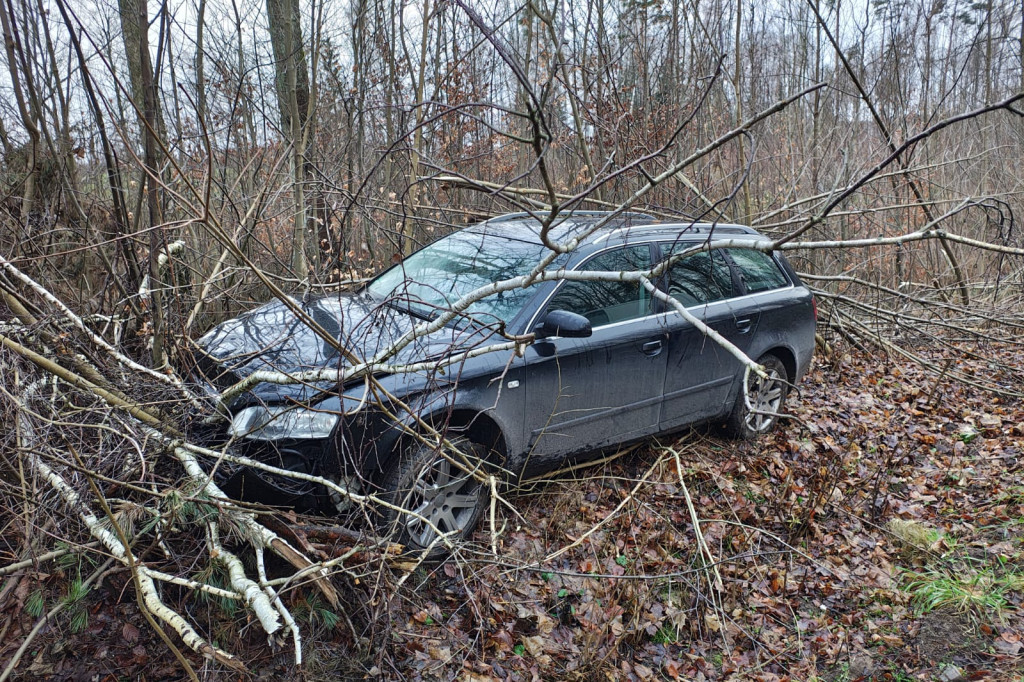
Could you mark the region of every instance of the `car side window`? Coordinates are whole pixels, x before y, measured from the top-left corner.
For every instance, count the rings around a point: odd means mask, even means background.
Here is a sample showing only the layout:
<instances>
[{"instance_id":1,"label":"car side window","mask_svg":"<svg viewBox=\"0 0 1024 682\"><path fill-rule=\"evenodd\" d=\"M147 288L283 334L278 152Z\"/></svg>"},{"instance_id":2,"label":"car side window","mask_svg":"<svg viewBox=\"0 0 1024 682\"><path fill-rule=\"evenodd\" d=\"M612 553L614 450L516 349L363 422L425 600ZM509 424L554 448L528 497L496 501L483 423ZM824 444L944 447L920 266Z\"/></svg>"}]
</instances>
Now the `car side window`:
<instances>
[{"instance_id":1,"label":"car side window","mask_svg":"<svg viewBox=\"0 0 1024 682\"><path fill-rule=\"evenodd\" d=\"M564 310L580 314L588 318L594 327L634 319L651 313L651 298L646 289L634 282L600 282L566 281L558 290L547 306L547 310ZM644 271L651 268L650 248L646 244L612 250L596 255L576 270L583 271Z\"/></svg>"},{"instance_id":2,"label":"car side window","mask_svg":"<svg viewBox=\"0 0 1024 682\"><path fill-rule=\"evenodd\" d=\"M729 267L721 253L717 251L697 253L675 262L670 267L668 273L669 294L685 307L705 304L733 296L733 285Z\"/></svg>"},{"instance_id":3,"label":"car side window","mask_svg":"<svg viewBox=\"0 0 1024 682\"><path fill-rule=\"evenodd\" d=\"M739 269L741 278L745 284L747 293L755 293L785 287L789 282L774 259L765 252L747 249L729 249L729 256Z\"/></svg>"}]
</instances>

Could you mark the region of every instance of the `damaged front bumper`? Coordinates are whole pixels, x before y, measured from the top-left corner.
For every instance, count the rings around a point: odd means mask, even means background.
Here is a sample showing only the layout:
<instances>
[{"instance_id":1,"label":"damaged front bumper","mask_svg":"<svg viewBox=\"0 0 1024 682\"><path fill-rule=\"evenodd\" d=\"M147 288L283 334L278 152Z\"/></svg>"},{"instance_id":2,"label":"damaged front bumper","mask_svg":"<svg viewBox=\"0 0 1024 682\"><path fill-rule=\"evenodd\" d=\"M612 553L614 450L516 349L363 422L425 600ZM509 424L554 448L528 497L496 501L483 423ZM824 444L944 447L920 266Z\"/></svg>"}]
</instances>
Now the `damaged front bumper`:
<instances>
[{"instance_id":1,"label":"damaged front bumper","mask_svg":"<svg viewBox=\"0 0 1024 682\"><path fill-rule=\"evenodd\" d=\"M221 463L219 484L226 494L241 501L293 508L300 512L315 511L333 513L347 508L348 501L338 492L305 477L322 478L339 484L345 489L361 494L372 491L388 464L402 429L379 411L368 409L349 415L341 414L338 423L329 437L316 439L288 438L267 440L237 437L229 441L227 447L239 456L280 469L305 475L298 479L248 465Z\"/></svg>"}]
</instances>

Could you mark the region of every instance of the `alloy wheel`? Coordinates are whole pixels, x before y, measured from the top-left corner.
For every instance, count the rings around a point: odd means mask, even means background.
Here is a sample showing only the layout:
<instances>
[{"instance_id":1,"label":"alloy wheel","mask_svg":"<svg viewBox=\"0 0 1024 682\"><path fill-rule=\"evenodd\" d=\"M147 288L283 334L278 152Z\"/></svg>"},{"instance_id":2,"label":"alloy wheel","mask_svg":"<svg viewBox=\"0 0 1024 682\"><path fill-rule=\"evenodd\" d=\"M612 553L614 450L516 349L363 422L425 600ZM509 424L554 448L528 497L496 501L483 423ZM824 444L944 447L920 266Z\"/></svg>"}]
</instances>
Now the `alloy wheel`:
<instances>
[{"instance_id":1,"label":"alloy wheel","mask_svg":"<svg viewBox=\"0 0 1024 682\"><path fill-rule=\"evenodd\" d=\"M746 426L755 433L763 433L771 429L776 419L785 396L786 388L785 382L779 372L774 368L767 368L767 378L763 378L753 373L748 385L748 394L751 407L746 416Z\"/></svg>"},{"instance_id":2,"label":"alloy wheel","mask_svg":"<svg viewBox=\"0 0 1024 682\"><path fill-rule=\"evenodd\" d=\"M453 464L445 456L438 455L431 463L421 469L412 486L405 507L414 513L406 515L406 533L418 546L427 547L438 537L438 531L443 534L458 534L466 530L469 525L474 522L482 490L482 484L470 474Z\"/></svg>"}]
</instances>

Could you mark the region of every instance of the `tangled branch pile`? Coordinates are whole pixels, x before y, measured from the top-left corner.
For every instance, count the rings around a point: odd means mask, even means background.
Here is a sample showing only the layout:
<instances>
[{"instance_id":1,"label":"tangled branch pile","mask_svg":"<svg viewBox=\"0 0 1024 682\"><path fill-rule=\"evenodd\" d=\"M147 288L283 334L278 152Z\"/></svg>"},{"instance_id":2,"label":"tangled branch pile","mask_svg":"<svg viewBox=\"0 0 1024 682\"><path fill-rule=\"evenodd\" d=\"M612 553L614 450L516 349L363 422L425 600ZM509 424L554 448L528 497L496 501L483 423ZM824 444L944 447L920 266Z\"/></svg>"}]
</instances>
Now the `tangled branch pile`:
<instances>
[{"instance_id":1,"label":"tangled branch pile","mask_svg":"<svg viewBox=\"0 0 1024 682\"><path fill-rule=\"evenodd\" d=\"M228 499L212 479L219 454L189 443L192 426L211 413L174 373L158 374L140 367L88 329L81 320L7 262L7 269L60 308L37 320L19 298L21 292L4 278L4 298L18 322L5 325L0 335L0 403L5 423L11 425L0 444L5 554L17 559L0 568L6 580L0 594L5 598L31 575L26 569L45 570L45 563L70 554L85 555L97 569L84 584L110 573L130 583L148 620L174 651L178 646L162 633L165 624L190 648L228 667L243 669L242 663L198 632L187 614L196 598L232 600L248 609L272 642L291 641L297 665L302 661L302 634L281 593L303 583L316 590L336 609L339 595L328 579L329 572L355 553L354 549L331 562L313 562L301 550L266 526L256 511L240 507ZM286 579L271 580L265 554L272 553L294 568ZM29 636L6 670L10 673L30 641ZM177 653L182 666L191 671L186 659Z\"/></svg>"}]
</instances>

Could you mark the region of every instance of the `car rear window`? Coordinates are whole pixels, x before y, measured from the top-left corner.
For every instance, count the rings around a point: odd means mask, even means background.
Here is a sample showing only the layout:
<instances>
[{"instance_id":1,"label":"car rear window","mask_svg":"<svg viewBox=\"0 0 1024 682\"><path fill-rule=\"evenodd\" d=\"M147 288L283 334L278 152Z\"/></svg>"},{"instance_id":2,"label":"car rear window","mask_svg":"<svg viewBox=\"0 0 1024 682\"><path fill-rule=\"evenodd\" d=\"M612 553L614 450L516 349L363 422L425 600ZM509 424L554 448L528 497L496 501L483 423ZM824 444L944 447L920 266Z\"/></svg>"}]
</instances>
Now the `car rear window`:
<instances>
[{"instance_id":1,"label":"car rear window","mask_svg":"<svg viewBox=\"0 0 1024 682\"><path fill-rule=\"evenodd\" d=\"M733 288L730 270L721 253L714 251L697 253L678 261L671 266L668 271L669 285L669 294L686 307L710 303L732 296ZM690 248L692 244L683 244L679 248Z\"/></svg>"},{"instance_id":2,"label":"car rear window","mask_svg":"<svg viewBox=\"0 0 1024 682\"><path fill-rule=\"evenodd\" d=\"M580 314L588 318L594 327L634 319L649 314L651 309L650 295L642 286L633 282L595 282L569 281L564 283L549 303L548 310L564 310ZM590 259L578 269L582 271L645 271L651 268L650 248L646 245L639 245L604 252Z\"/></svg>"},{"instance_id":3,"label":"car rear window","mask_svg":"<svg viewBox=\"0 0 1024 682\"><path fill-rule=\"evenodd\" d=\"M774 259L764 252L746 249L729 249L729 256L738 267L740 271L741 278L745 284L747 293L755 293L784 287L790 284Z\"/></svg>"}]
</instances>

